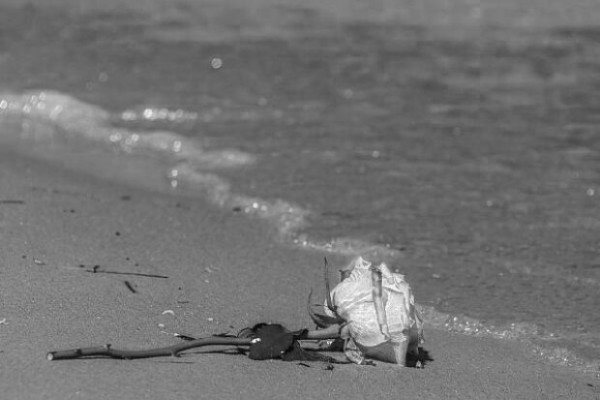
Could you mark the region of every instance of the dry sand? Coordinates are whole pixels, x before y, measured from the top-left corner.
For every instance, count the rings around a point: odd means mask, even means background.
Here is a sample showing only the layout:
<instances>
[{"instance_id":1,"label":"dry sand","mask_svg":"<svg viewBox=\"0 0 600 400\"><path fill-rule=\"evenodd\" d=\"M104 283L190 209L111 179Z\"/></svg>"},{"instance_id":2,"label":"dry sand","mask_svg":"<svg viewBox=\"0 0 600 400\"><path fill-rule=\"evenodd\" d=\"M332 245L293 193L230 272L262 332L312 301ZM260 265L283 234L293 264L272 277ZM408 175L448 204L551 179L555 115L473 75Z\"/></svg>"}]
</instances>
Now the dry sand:
<instances>
[{"instance_id":1,"label":"dry sand","mask_svg":"<svg viewBox=\"0 0 600 400\"><path fill-rule=\"evenodd\" d=\"M48 362L45 358L46 351L110 343L117 347L139 348L176 343L170 332L182 332L199 335L238 330L259 321L278 321L292 329L310 326L304 303L310 287L321 290L321 255L278 244L268 226L234 212L219 211L197 199L185 199L137 190L98 180L28 159L0 151L0 399L84 399L243 398L249 399L300 398L547 399L600 399L600 381L596 375L544 363L523 343L477 338L428 329L426 348L434 359L424 370L401 368L380 363L375 368L341 364L328 371L322 363L309 363L309 367L293 362L253 361L239 355L192 351L179 359L162 358L131 361L99 359ZM364 7L360 2L336 0L320 7L342 18L357 18ZM45 0L77 12L114 7L117 1ZM229 2L239 9L250 8L259 21L258 5L276 3L265 0ZM164 8L165 1L132 2L128 7L146 11ZM88 272L98 265L98 270L165 275L168 279ZM380 1L381 10L364 16L385 19L398 2ZM423 13L423 22L443 16ZM590 13L580 12L578 18L585 22ZM581 7L594 2L579 0ZM550 6L545 15L554 15ZM418 8L417 2L404 2ZM161 313L171 309L175 315ZM203 2L191 2L194 8Z\"/></svg>"}]
</instances>

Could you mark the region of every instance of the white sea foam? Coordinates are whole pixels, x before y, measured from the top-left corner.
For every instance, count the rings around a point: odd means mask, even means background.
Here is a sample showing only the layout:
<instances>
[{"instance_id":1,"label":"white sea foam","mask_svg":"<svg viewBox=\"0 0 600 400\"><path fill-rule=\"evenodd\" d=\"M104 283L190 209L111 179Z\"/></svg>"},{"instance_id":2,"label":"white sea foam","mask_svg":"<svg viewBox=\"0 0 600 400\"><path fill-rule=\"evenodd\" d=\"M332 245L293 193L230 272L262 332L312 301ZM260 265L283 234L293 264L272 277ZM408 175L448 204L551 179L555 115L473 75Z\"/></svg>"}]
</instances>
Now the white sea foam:
<instances>
[{"instance_id":1,"label":"white sea foam","mask_svg":"<svg viewBox=\"0 0 600 400\"><path fill-rule=\"evenodd\" d=\"M21 138L36 141L52 140L69 138L86 139L116 148L126 153L151 152L177 160L185 160L200 165L203 169L237 167L253 163L255 159L252 155L234 149L208 150L203 149L198 141L167 131L138 131L112 127L110 123L110 113L96 106L83 102L63 93L52 91L35 91L22 94L0 93L0 116L4 119L20 119L22 128L19 134ZM51 124L55 129L40 129L39 123ZM187 115L192 113L182 111L181 115Z\"/></svg>"},{"instance_id":2,"label":"white sea foam","mask_svg":"<svg viewBox=\"0 0 600 400\"><path fill-rule=\"evenodd\" d=\"M232 208L271 222L282 236L289 238L304 225L308 210L282 200L271 201L234 193L227 181L218 175L218 171L227 168L237 168L257 162L253 155L234 149L207 150L200 145L200 141L167 131L132 130L110 126L111 114L101 108L78 100L68 95L53 91L37 91L20 94L0 93L0 128L0 143L13 145L22 152L96 175L109 176L126 183L142 185L157 190L200 194L215 205ZM125 112L128 118L161 119L194 118L196 113L183 110L172 111L147 107L140 113Z\"/></svg>"}]
</instances>

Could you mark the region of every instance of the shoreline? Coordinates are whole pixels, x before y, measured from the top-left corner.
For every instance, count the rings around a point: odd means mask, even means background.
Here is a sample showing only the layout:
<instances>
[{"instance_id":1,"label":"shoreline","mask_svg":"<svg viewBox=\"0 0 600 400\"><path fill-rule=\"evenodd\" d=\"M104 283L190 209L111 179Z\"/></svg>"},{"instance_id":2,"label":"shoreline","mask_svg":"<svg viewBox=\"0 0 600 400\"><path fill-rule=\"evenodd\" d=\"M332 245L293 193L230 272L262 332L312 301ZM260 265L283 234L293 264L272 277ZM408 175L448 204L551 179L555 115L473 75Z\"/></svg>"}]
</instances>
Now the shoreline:
<instances>
[{"instance_id":1,"label":"shoreline","mask_svg":"<svg viewBox=\"0 0 600 400\"><path fill-rule=\"evenodd\" d=\"M180 359L161 358L137 361L97 360L47 361L44 354L50 350L110 343L116 346L138 348L170 344L176 340L167 332L186 332L197 336L237 330L260 321L277 321L292 329L309 326L304 297L311 288L322 291L320 254L275 243L272 229L260 221L215 209L202 201L157 194L105 182L5 153L0 160L3 198L24 202L0 205L3 217L2 298L1 363L4 396L16 399L57 398L155 398L177 393L187 398L203 393L207 398L245 394L245 398L266 398L274 391L287 398L338 396L357 398L374 394L383 398L397 398L398 394L431 398L463 398L478 398L484 392L488 398L560 398L596 398L600 387L594 373L584 374L575 370L542 362L526 344L513 341L478 338L426 328L426 348L434 359L424 370L400 369L380 362L374 369L344 364L327 373L320 363L309 363L310 367L279 361L254 362L241 356L191 352ZM96 264L102 270L164 275L169 279L87 273ZM123 281L128 281L137 292L132 293ZM161 313L173 309L174 315Z\"/></svg>"},{"instance_id":2,"label":"shoreline","mask_svg":"<svg viewBox=\"0 0 600 400\"><path fill-rule=\"evenodd\" d=\"M180 359L160 358L140 361L88 360L49 362L44 359L46 351L110 343L116 346L137 348L174 344L173 331L199 336L237 330L261 321L279 322L291 329L309 327L310 320L304 306L309 289L322 293L322 257L326 253L333 265L346 263L346 256L279 242L276 230L267 220L213 205L200 198L159 193L79 173L53 162L19 156L0 148L1 217L3 251L0 260L0 367L2 393L11 398L157 398L179 395L186 397L265 398L275 394L291 398L360 397L398 398L398 394L428 398L518 398L597 398L600 394L598 370L590 368L583 370L550 364L534 353L534 346L523 341L491 339L452 333L426 324L426 348L435 359L423 370L400 369L380 363L374 368L339 366L328 372L321 363L309 363L310 367L278 361L253 362L243 357L195 351ZM257 0L250 3L230 2L226 8L214 7L215 24L199 30L156 31L164 37L206 40L205 32L214 32L207 40L221 40L242 35L275 35L288 28L276 23L265 26L258 23L270 17L259 13L273 0ZM102 3L105 10L123 14L129 8L161 21L180 18L177 13L161 15L165 8L156 0L116 7L117 2ZM235 10L251 8L248 32L218 27ZM52 5L71 13L98 12L97 3L53 0ZM338 18L380 18L375 15L357 17L357 8L350 7ZM204 13L203 1L187 1L192 13ZM291 21L314 15L292 12ZM394 3L382 1L382 11ZM312 2L307 10L323 8ZM344 2L340 0L330 5L334 9ZM15 4L13 0L2 0L1 4Z\"/></svg>"},{"instance_id":3,"label":"shoreline","mask_svg":"<svg viewBox=\"0 0 600 400\"><path fill-rule=\"evenodd\" d=\"M401 255L395 250L361 241L341 238L331 243L314 242L302 232L308 211L281 200L272 200L250 197L230 189L230 184L212 172L205 172L183 163L197 161L202 165L212 165L217 169L237 166L241 163L254 161L251 155L229 150L204 150L194 142L171 132L133 131L112 127L108 123L109 113L94 105L83 103L65 94L49 91L39 91L17 95L0 95L2 125L8 131L18 128L19 122L24 127L22 144L17 138L16 148L32 161L38 159L53 165L62 165L65 172L78 170L81 175L147 191L149 196L155 194L173 199L185 199L193 203L197 201L225 215L234 213L265 226L273 240L283 247L292 247L296 250L336 257L344 263L357 254L370 259L384 260L394 266L397 262L402 263ZM430 305L423 307L423 311L434 328L473 336L526 342L534 346L535 352L547 362L572 367L580 370L593 369L595 360L558 343L561 337L531 322L516 322L495 326L461 313L449 314ZM44 146L67 137L79 137L85 143L82 147L66 145L62 150L47 152ZM76 271L75 264L87 272L101 268L99 264L72 263L68 268ZM167 159L173 158L173 165L154 165L149 161L157 154ZM127 161L135 155L134 165L138 163L146 168L128 166ZM0 139L12 146L9 134ZM137 292L129 281L124 281L131 292ZM189 189L179 190L179 182ZM9 199L3 204L17 204ZM33 111L23 112L30 105ZM169 174L171 186L166 181Z\"/></svg>"}]
</instances>

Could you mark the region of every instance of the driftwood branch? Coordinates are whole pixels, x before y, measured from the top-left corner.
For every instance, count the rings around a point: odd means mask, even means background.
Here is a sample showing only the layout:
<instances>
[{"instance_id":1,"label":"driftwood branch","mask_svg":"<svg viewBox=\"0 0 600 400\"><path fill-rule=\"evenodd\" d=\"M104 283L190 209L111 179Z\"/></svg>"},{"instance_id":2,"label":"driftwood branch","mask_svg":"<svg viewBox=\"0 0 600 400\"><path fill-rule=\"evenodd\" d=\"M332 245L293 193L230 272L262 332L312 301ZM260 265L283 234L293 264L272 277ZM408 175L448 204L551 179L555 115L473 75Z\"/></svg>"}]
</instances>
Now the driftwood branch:
<instances>
[{"instance_id":1,"label":"driftwood branch","mask_svg":"<svg viewBox=\"0 0 600 400\"><path fill-rule=\"evenodd\" d=\"M252 344L254 339L250 338L226 337L210 337L206 338L202 338L166 347L152 349L138 350L113 349L110 344L102 346L56 351L47 353L47 360L73 359L89 357L106 357L118 359L133 359L170 356L178 357L181 352L194 348L213 345L248 346Z\"/></svg>"}]
</instances>

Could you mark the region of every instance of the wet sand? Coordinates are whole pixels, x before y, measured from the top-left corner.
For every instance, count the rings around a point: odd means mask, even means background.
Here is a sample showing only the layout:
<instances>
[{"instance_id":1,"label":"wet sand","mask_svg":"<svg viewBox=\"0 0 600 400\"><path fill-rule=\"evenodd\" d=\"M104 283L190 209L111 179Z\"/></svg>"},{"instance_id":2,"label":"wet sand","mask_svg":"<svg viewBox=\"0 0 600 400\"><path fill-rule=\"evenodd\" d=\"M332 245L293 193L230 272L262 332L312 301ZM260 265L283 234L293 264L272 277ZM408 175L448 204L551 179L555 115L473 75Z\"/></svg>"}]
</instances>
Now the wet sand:
<instances>
[{"instance_id":1,"label":"wet sand","mask_svg":"<svg viewBox=\"0 0 600 400\"><path fill-rule=\"evenodd\" d=\"M309 367L292 362L272 361L255 362L240 356L192 350L183 357L128 361L100 359L49 362L45 359L46 351L111 343L114 347L142 348L174 344L173 331L199 336L224 332L234 332L260 321L277 321L292 329L311 326L304 304L309 289L322 290L321 254L294 248L278 243L270 226L230 210L218 210L199 199L175 197L121 186L0 151L0 240L0 384L0 397L13 399L124 398L342 398L412 398L441 399L516 398L539 399L567 398L596 399L600 394L598 375L543 363L524 343L476 338L426 328L426 349L434 359L424 370L402 369L381 363L374 367L340 365L329 371L323 363L308 363ZM62 0L51 2L72 12L97 11L96 4ZM340 15L340 19L356 16L357 1ZM157 1L138 6L146 12L160 10ZM259 24L254 32L263 32L264 26ZM191 30L184 34L201 35L198 31ZM333 257L330 262L344 262ZM102 273L107 271L132 275ZM146 277L139 274L168 277Z\"/></svg>"},{"instance_id":2,"label":"wet sand","mask_svg":"<svg viewBox=\"0 0 600 400\"><path fill-rule=\"evenodd\" d=\"M0 388L3 398L19 399L118 398L315 398L414 397L431 399L466 398L597 399L600 388L596 375L544 363L526 345L511 341L476 338L428 329L426 348L434 360L422 370L401 368L381 363L374 367L338 365L331 371L320 361L303 365L294 362L250 360L243 356L190 350L184 357L123 361L106 359L46 361L47 351L111 343L114 347L143 348L177 343L172 332L182 332L198 336L235 331L260 321L277 321L292 329L311 326L304 304L309 289L321 290L321 255L278 244L268 226L235 212L219 211L199 200L150 193L98 180L5 153L0 157L2 231L0 333ZM168 278L101 273L105 271L164 276Z\"/></svg>"}]
</instances>

